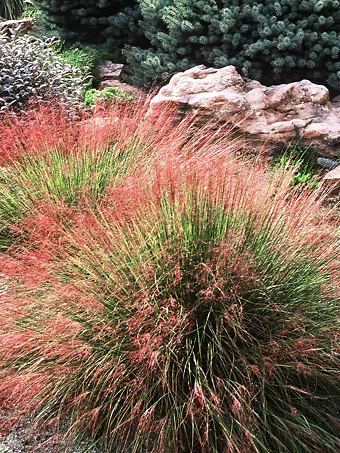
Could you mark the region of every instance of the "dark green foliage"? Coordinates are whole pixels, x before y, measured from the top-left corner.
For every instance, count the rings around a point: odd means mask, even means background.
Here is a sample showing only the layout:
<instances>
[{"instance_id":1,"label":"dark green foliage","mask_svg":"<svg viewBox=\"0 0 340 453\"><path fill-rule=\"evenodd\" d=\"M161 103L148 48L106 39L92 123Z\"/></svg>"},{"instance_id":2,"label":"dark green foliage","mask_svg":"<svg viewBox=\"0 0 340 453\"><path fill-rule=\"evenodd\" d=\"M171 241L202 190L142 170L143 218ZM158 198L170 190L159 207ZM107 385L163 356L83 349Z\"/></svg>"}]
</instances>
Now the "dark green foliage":
<instances>
[{"instance_id":1,"label":"dark green foliage","mask_svg":"<svg viewBox=\"0 0 340 453\"><path fill-rule=\"evenodd\" d=\"M23 11L25 6L25 1L23 0L1 0L0 3L0 17L4 18L5 19L14 19L20 16L20 15Z\"/></svg>"},{"instance_id":2,"label":"dark green foliage","mask_svg":"<svg viewBox=\"0 0 340 453\"><path fill-rule=\"evenodd\" d=\"M247 70L250 78L256 79L266 84L291 82L307 78L317 83L326 84L336 89L340 89L338 74L340 67L340 2L336 0L231 0L140 0L144 32L153 48L145 50L131 46L126 52L128 60L132 65L131 81L140 85L155 79L165 79L175 72L200 64L219 68L231 64Z\"/></svg>"},{"instance_id":3,"label":"dark green foliage","mask_svg":"<svg viewBox=\"0 0 340 453\"><path fill-rule=\"evenodd\" d=\"M30 30L30 34L38 38L43 39L47 37L54 37L61 40L60 31L56 26L50 23L47 16L46 12L41 9L38 0L34 0L34 2L27 0L26 6L22 12L20 18L32 18L34 22L34 27Z\"/></svg>"},{"instance_id":4,"label":"dark green foliage","mask_svg":"<svg viewBox=\"0 0 340 453\"><path fill-rule=\"evenodd\" d=\"M126 43L132 44L137 42L141 38L142 34L140 29L137 24L140 17L140 10L135 0L39 0L41 7L48 15L51 22L61 28L65 40L69 42L82 42L90 44L101 44L105 43L112 46L120 46Z\"/></svg>"},{"instance_id":5,"label":"dark green foliage","mask_svg":"<svg viewBox=\"0 0 340 453\"><path fill-rule=\"evenodd\" d=\"M302 143L297 143L296 145L288 147L276 162L276 166L287 168L292 166L295 167L295 171L292 175L292 180L291 182L292 186L297 186L303 190L306 189L317 189L319 186L319 181L321 177L321 171L317 161L317 154L316 150L307 146Z\"/></svg>"}]
</instances>

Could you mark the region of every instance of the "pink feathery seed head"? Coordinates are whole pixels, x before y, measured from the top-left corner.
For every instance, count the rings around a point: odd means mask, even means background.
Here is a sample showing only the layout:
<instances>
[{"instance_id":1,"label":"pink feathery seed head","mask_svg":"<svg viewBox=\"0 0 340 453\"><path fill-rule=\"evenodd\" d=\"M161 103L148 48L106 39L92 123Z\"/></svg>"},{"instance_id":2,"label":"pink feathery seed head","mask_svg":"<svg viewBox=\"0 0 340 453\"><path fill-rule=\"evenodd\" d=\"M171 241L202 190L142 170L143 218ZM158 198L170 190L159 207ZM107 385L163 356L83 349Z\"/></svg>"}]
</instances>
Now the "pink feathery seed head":
<instances>
[{"instance_id":1,"label":"pink feathery seed head","mask_svg":"<svg viewBox=\"0 0 340 453\"><path fill-rule=\"evenodd\" d=\"M212 391L210 391L210 394L209 399L213 405L214 409L219 415L223 414L222 403L222 398Z\"/></svg>"},{"instance_id":2,"label":"pink feathery seed head","mask_svg":"<svg viewBox=\"0 0 340 453\"><path fill-rule=\"evenodd\" d=\"M75 212L70 212L69 208L53 205L49 202L40 202L20 224L12 226L12 231L25 239L17 247L13 247L13 250L18 249L21 262L25 261L21 250L28 244L30 248L35 251L31 255L32 259L37 261L38 258L41 263L51 263L63 248L66 244L64 223L66 219L69 223L75 216ZM25 257L28 258L29 254Z\"/></svg>"},{"instance_id":3,"label":"pink feathery seed head","mask_svg":"<svg viewBox=\"0 0 340 453\"><path fill-rule=\"evenodd\" d=\"M90 413L90 428L94 431L97 425L97 421L100 415L101 411L101 407L97 407L93 409L92 409Z\"/></svg>"},{"instance_id":4,"label":"pink feathery seed head","mask_svg":"<svg viewBox=\"0 0 340 453\"><path fill-rule=\"evenodd\" d=\"M135 349L130 354L130 359L132 363L139 364L149 367L150 370L154 370L157 365L160 354L159 348L160 348L164 340L161 335L154 335L150 333L143 334L139 334L132 342Z\"/></svg>"},{"instance_id":5,"label":"pink feathery seed head","mask_svg":"<svg viewBox=\"0 0 340 453\"><path fill-rule=\"evenodd\" d=\"M6 278L19 276L23 271L24 270L24 266L21 262L17 260L13 257L9 255L4 255L1 257L0 270L1 272Z\"/></svg>"},{"instance_id":6,"label":"pink feathery seed head","mask_svg":"<svg viewBox=\"0 0 340 453\"><path fill-rule=\"evenodd\" d=\"M233 399L233 403L231 409L234 415L238 415L241 411L242 413L242 405L240 401L235 396Z\"/></svg>"},{"instance_id":7,"label":"pink feathery seed head","mask_svg":"<svg viewBox=\"0 0 340 453\"><path fill-rule=\"evenodd\" d=\"M3 375L0 380L0 399L4 399L6 407L11 408L17 411L21 411L26 414L31 412L39 406L43 398L43 392L47 385L51 379L51 375L46 372L33 371L31 372L26 371L25 373L12 372L8 373L7 377ZM41 400L39 397L41 394Z\"/></svg>"},{"instance_id":8,"label":"pink feathery seed head","mask_svg":"<svg viewBox=\"0 0 340 453\"><path fill-rule=\"evenodd\" d=\"M116 147L123 153L131 146L145 146L149 148L155 147L166 149L169 145L173 146L178 140L182 145L185 128L180 131L180 125L175 128L177 133L173 132L174 125L171 119L173 115L169 109L165 109L158 117L149 117L147 113L149 106L150 98L133 102L125 105L115 104L103 112L95 113L93 118L85 124L86 133L84 135L86 140L91 135L90 130L92 129L93 136L99 138L105 136L104 141L115 143ZM186 137L189 134L185 133Z\"/></svg>"},{"instance_id":9,"label":"pink feathery seed head","mask_svg":"<svg viewBox=\"0 0 340 453\"><path fill-rule=\"evenodd\" d=\"M340 430L340 418L332 417L334 416L329 416L330 419L336 428Z\"/></svg>"},{"instance_id":10,"label":"pink feathery seed head","mask_svg":"<svg viewBox=\"0 0 340 453\"><path fill-rule=\"evenodd\" d=\"M299 375L310 376L312 375L314 371L313 368L303 363L299 362L298 362L294 364L294 366L296 370Z\"/></svg>"},{"instance_id":11,"label":"pink feathery seed head","mask_svg":"<svg viewBox=\"0 0 340 453\"><path fill-rule=\"evenodd\" d=\"M23 249L16 253L12 252L12 257L7 256L3 264L2 273L8 277L14 278L21 284L26 284L26 290L41 287L42 284L55 279L51 274L51 269L48 264L50 256L45 250L37 250L35 251Z\"/></svg>"},{"instance_id":12,"label":"pink feathery seed head","mask_svg":"<svg viewBox=\"0 0 340 453\"><path fill-rule=\"evenodd\" d=\"M78 144L79 149L87 149L93 151L99 151L108 147L115 142L115 136L114 131L119 121L119 117L112 115L107 115L95 113L92 117L84 120L80 123L79 131Z\"/></svg>"},{"instance_id":13,"label":"pink feathery seed head","mask_svg":"<svg viewBox=\"0 0 340 453\"><path fill-rule=\"evenodd\" d=\"M202 408L206 406L206 398L203 389L201 385L196 383L194 387L193 398L196 403L197 404L202 407Z\"/></svg>"},{"instance_id":14,"label":"pink feathery seed head","mask_svg":"<svg viewBox=\"0 0 340 453\"><path fill-rule=\"evenodd\" d=\"M27 153L31 155L41 155L55 148L66 151L75 147L77 140L79 120L75 119L70 119L62 106L54 105L38 105L34 110L30 110L22 115L8 115L2 116L0 124L0 164L4 165L20 158Z\"/></svg>"},{"instance_id":15,"label":"pink feathery seed head","mask_svg":"<svg viewBox=\"0 0 340 453\"><path fill-rule=\"evenodd\" d=\"M57 240L62 234L62 226L59 220L56 216L52 216L47 213L43 213L41 212L37 213L33 212L16 228L12 228L14 231L18 229L21 234L24 233L29 236L30 240L36 244L40 244L49 245L53 240Z\"/></svg>"},{"instance_id":16,"label":"pink feathery seed head","mask_svg":"<svg viewBox=\"0 0 340 453\"><path fill-rule=\"evenodd\" d=\"M123 185L118 187L114 185L108 186L107 195L103 198L101 208L110 221L114 223L124 224L126 220L133 218L137 214L142 212L149 203L148 200L148 195L145 189L141 185L137 177L130 177L125 180Z\"/></svg>"},{"instance_id":17,"label":"pink feathery seed head","mask_svg":"<svg viewBox=\"0 0 340 453\"><path fill-rule=\"evenodd\" d=\"M18 294L17 288L17 284L16 280L5 276L0 274L0 278L5 282L5 289L2 295L0 294L1 299L0 312L0 324L2 327L4 333L6 326L11 326L19 319L26 316L29 312L31 306L34 306L35 301L34 297L27 297L27 293L26 295L25 292Z\"/></svg>"},{"instance_id":18,"label":"pink feathery seed head","mask_svg":"<svg viewBox=\"0 0 340 453\"><path fill-rule=\"evenodd\" d=\"M300 339L294 341L293 343L293 347L299 350L303 350L315 347L316 346L318 342L317 339L313 338L307 338L309 339L304 338L300 338Z\"/></svg>"},{"instance_id":19,"label":"pink feathery seed head","mask_svg":"<svg viewBox=\"0 0 340 453\"><path fill-rule=\"evenodd\" d=\"M27 353L33 348L32 343L33 338L34 340L34 333L27 331L22 332L3 333L0 337L2 359L6 361L18 359L21 355Z\"/></svg>"},{"instance_id":20,"label":"pink feathery seed head","mask_svg":"<svg viewBox=\"0 0 340 453\"><path fill-rule=\"evenodd\" d=\"M72 401L72 405L76 406L77 405L82 402L87 400L88 396L91 396L90 391L86 391L76 396Z\"/></svg>"},{"instance_id":21,"label":"pink feathery seed head","mask_svg":"<svg viewBox=\"0 0 340 453\"><path fill-rule=\"evenodd\" d=\"M148 409L140 416L139 420L138 427L141 431L148 432L153 426L155 420L154 419L155 406L152 406L152 407Z\"/></svg>"},{"instance_id":22,"label":"pink feathery seed head","mask_svg":"<svg viewBox=\"0 0 340 453\"><path fill-rule=\"evenodd\" d=\"M97 299L92 296L88 295L89 296L85 295L84 296L80 295L79 299L78 297L78 302L81 308L85 308L85 309L98 312L102 312L104 311L104 307L102 303Z\"/></svg>"},{"instance_id":23,"label":"pink feathery seed head","mask_svg":"<svg viewBox=\"0 0 340 453\"><path fill-rule=\"evenodd\" d=\"M301 338L301 339L294 341L293 344L294 349L291 353L292 356L301 358L302 357L312 357L315 353L319 353L318 342L316 339L305 339Z\"/></svg>"},{"instance_id":24,"label":"pink feathery seed head","mask_svg":"<svg viewBox=\"0 0 340 453\"><path fill-rule=\"evenodd\" d=\"M270 379L272 375L276 372L277 368L277 361L275 358L269 357L264 357L263 362L263 371L265 375L266 379Z\"/></svg>"},{"instance_id":25,"label":"pink feathery seed head","mask_svg":"<svg viewBox=\"0 0 340 453\"><path fill-rule=\"evenodd\" d=\"M58 337L67 338L72 338L76 336L81 330L81 325L76 321L68 317L61 315L57 315L57 317L49 322L45 329L45 333L48 335L52 333Z\"/></svg>"}]
</instances>

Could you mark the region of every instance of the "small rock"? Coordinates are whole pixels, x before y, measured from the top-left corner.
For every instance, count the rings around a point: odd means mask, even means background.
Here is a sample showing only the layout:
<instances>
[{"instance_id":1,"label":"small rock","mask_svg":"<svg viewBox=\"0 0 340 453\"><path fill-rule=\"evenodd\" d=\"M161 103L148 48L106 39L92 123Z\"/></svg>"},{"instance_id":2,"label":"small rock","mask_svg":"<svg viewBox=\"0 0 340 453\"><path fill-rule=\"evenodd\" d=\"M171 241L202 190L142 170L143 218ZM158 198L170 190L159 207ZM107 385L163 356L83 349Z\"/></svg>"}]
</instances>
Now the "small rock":
<instances>
[{"instance_id":1,"label":"small rock","mask_svg":"<svg viewBox=\"0 0 340 453\"><path fill-rule=\"evenodd\" d=\"M340 162L338 161L333 161L335 160L320 157L318 158L317 159L317 164L321 166L322 167L327 168L330 170L331 170L339 166L340 164Z\"/></svg>"},{"instance_id":2,"label":"small rock","mask_svg":"<svg viewBox=\"0 0 340 453\"><path fill-rule=\"evenodd\" d=\"M337 167L330 171L323 177L322 182L322 186L330 189L330 195L338 195L340 192L340 166L337 166Z\"/></svg>"},{"instance_id":3,"label":"small rock","mask_svg":"<svg viewBox=\"0 0 340 453\"><path fill-rule=\"evenodd\" d=\"M105 79L113 80L117 80L120 76L124 66L124 64L120 64L114 63L113 62L109 60L104 60L99 67L98 71L98 75L101 80L107 80Z\"/></svg>"}]
</instances>

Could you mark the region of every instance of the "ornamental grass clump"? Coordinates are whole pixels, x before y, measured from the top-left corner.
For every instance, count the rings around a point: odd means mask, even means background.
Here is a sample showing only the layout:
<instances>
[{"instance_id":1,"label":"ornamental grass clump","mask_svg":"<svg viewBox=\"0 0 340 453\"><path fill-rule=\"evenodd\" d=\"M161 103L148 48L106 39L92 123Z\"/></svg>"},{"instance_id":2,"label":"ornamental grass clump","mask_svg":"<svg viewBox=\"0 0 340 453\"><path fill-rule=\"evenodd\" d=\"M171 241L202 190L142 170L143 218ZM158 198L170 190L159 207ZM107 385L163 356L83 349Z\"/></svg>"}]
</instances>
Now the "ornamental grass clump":
<instances>
[{"instance_id":1,"label":"ornamental grass clump","mask_svg":"<svg viewBox=\"0 0 340 453\"><path fill-rule=\"evenodd\" d=\"M176 153L166 157L164 152L153 157L153 171L146 176L130 177L118 187L110 187L99 209L83 211L74 221L72 230L65 231L65 243L56 252L59 258L54 273L59 276L58 298L44 301L44 328L35 313L28 313L20 319L30 334L20 347L13 349L13 338L1 337L5 356L17 355L11 371L16 373L16 385L30 373L34 378L35 404L41 403L41 414L52 417L68 412L74 420L73 430L88 429L95 440L103 439L108 447L137 449L144 447L150 452L223 453L318 452L337 453L340 447L339 424L340 383L339 360L339 234L329 223L318 193L295 191L291 187L291 173L279 169L269 173L258 165L236 158L235 152L210 152L203 150L194 155Z\"/></svg>"},{"instance_id":2,"label":"ornamental grass clump","mask_svg":"<svg viewBox=\"0 0 340 453\"><path fill-rule=\"evenodd\" d=\"M198 131L195 127L195 118L189 118L174 127L174 112L170 109L165 109L156 116L147 115L149 99L141 99L127 104L113 103L106 109L102 107L90 114L85 112L84 117L70 116L63 105L37 105L35 110L31 110L21 116L6 114L0 120L0 249L6 248L12 241L12 236L18 237L24 232L30 235L31 217L45 215L46 203L53 204L55 213L74 207L81 210L85 206L96 206L105 194L109 186L119 186L124 178L138 174L146 176L151 170L150 160L156 152L160 153L165 150L170 154L186 148L192 150L218 139L219 130L209 134L210 124Z\"/></svg>"}]
</instances>

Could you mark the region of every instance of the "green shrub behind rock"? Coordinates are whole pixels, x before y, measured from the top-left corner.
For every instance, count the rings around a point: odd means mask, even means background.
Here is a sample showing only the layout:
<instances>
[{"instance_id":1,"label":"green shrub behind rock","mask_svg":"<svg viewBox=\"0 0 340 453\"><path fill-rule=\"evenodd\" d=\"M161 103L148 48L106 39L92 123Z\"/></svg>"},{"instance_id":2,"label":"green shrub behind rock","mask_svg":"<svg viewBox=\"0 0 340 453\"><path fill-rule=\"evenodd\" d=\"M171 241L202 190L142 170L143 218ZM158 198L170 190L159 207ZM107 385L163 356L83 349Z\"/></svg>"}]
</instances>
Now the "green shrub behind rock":
<instances>
[{"instance_id":1,"label":"green shrub behind rock","mask_svg":"<svg viewBox=\"0 0 340 453\"><path fill-rule=\"evenodd\" d=\"M142 23L145 35L150 41L152 47L146 50L134 47L126 51L127 57L132 66L131 81L137 84L142 85L155 79L167 78L175 72L187 69L198 64L203 64L220 68L230 64L248 71L249 77L260 81L265 84L290 82L307 78L317 83L326 84L340 90L338 75L340 68L340 2L336 0L262 0L232 0L142 0L140 4L143 19Z\"/></svg>"},{"instance_id":2,"label":"green shrub behind rock","mask_svg":"<svg viewBox=\"0 0 340 453\"><path fill-rule=\"evenodd\" d=\"M107 87L100 91L93 88L88 90L85 94L84 102L87 107L92 107L99 103L109 103L107 104L118 102L125 103L133 100L134 96L118 88L114 87Z\"/></svg>"}]
</instances>

